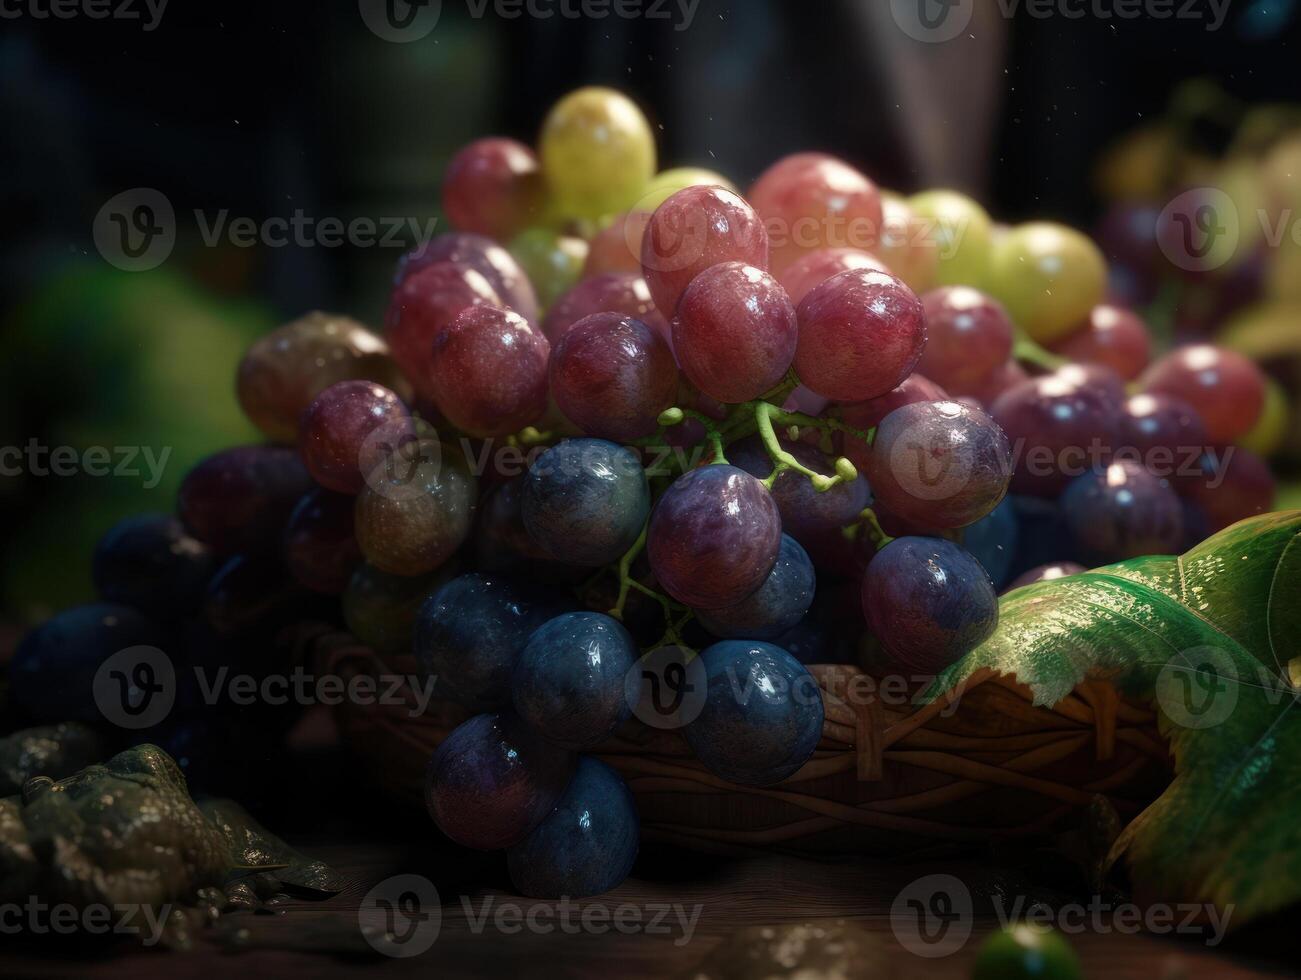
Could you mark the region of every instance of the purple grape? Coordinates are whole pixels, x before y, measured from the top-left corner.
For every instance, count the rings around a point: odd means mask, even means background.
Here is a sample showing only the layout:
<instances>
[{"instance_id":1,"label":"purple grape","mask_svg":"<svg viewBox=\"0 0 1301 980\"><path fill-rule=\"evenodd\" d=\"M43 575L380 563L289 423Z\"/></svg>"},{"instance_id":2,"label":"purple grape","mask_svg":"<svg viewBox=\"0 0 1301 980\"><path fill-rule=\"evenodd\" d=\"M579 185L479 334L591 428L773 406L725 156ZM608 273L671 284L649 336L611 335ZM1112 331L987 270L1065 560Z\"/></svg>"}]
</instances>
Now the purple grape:
<instances>
[{"instance_id":1,"label":"purple grape","mask_svg":"<svg viewBox=\"0 0 1301 980\"><path fill-rule=\"evenodd\" d=\"M933 528L943 529L965 527L990 514L1006 495L1011 474L1011 450L1003 430L982 411L952 401L911 403L893 411L881 422L869 457L868 477L875 499L900 518Z\"/></svg>"},{"instance_id":2,"label":"purple grape","mask_svg":"<svg viewBox=\"0 0 1301 980\"><path fill-rule=\"evenodd\" d=\"M285 533L285 560L287 568L298 583L313 591L329 595L341 595L362 558L354 530L354 497L317 488L304 496L290 518Z\"/></svg>"},{"instance_id":3,"label":"purple grape","mask_svg":"<svg viewBox=\"0 0 1301 980\"><path fill-rule=\"evenodd\" d=\"M1186 402L1174 396L1159 394L1140 394L1130 398L1125 402L1119 421L1119 441L1118 454L1135 454L1138 460L1157 476L1169 479L1173 485L1195 474L1184 471L1190 459L1198 458L1209 443L1206 431L1196 410Z\"/></svg>"},{"instance_id":4,"label":"purple grape","mask_svg":"<svg viewBox=\"0 0 1301 980\"><path fill-rule=\"evenodd\" d=\"M437 827L457 844L481 850L500 850L518 843L546 818L569 785L576 764L572 753L547 743L528 732L518 720L507 715L480 714L459 725L444 740L431 759L426 778L426 805Z\"/></svg>"},{"instance_id":5,"label":"purple grape","mask_svg":"<svg viewBox=\"0 0 1301 980\"><path fill-rule=\"evenodd\" d=\"M774 566L780 546L781 522L777 505L760 480L732 465L710 465L689 472L678 478L660 498L651 516L647 542L650 565L661 586L676 600L694 608L715 609L736 604L760 587Z\"/></svg>"},{"instance_id":6,"label":"purple grape","mask_svg":"<svg viewBox=\"0 0 1301 980\"><path fill-rule=\"evenodd\" d=\"M141 514L120 520L96 544L92 565L92 577L100 595L105 601L132 606L161 621L189 616L197 611L207 584L217 567L212 554L206 546L188 534L176 518L163 514Z\"/></svg>"},{"instance_id":7,"label":"purple grape","mask_svg":"<svg viewBox=\"0 0 1301 980\"><path fill-rule=\"evenodd\" d=\"M641 321L667 341L670 337L669 323L660 313L652 300L648 286L639 273L611 273L584 278L564 294L552 305L542 325L544 332L551 344L556 345L575 324L590 316L601 313L618 313Z\"/></svg>"},{"instance_id":8,"label":"purple grape","mask_svg":"<svg viewBox=\"0 0 1301 980\"><path fill-rule=\"evenodd\" d=\"M590 570L579 566L567 565L552 558L529 534L523 520L524 475L517 475L493 486L483 494L479 506L479 518L473 538L476 568L482 572L514 575L518 577L574 585L590 576Z\"/></svg>"},{"instance_id":9,"label":"purple grape","mask_svg":"<svg viewBox=\"0 0 1301 980\"><path fill-rule=\"evenodd\" d=\"M364 474L370 472L380 460L376 452L370 451L372 443L378 438L392 442L416 434L408 409L392 390L371 382L353 380L336 383L321 393L305 411L299 430L299 449L308 471L317 482L327 489L346 494L358 494L364 485Z\"/></svg>"},{"instance_id":10,"label":"purple grape","mask_svg":"<svg viewBox=\"0 0 1301 980\"><path fill-rule=\"evenodd\" d=\"M1208 450L1198 463L1199 475L1179 483L1178 488L1195 512L1194 521L1209 535L1240 521L1273 509L1277 492L1277 482L1267 463L1258 456L1240 447L1221 447Z\"/></svg>"},{"instance_id":11,"label":"purple grape","mask_svg":"<svg viewBox=\"0 0 1301 980\"><path fill-rule=\"evenodd\" d=\"M928 677L938 674L985 641L998 625L997 596L987 573L976 559L960 547L944 539L924 537L900 537L889 543L873 558L862 583L863 610L873 633L887 652L895 668Z\"/></svg>"},{"instance_id":12,"label":"purple grape","mask_svg":"<svg viewBox=\"0 0 1301 980\"><path fill-rule=\"evenodd\" d=\"M281 447L251 446L225 450L204 459L187 474L178 490L177 503L179 517L188 531L219 555L258 551L276 547L291 512L303 495L313 488L313 482L295 450Z\"/></svg>"},{"instance_id":13,"label":"purple grape","mask_svg":"<svg viewBox=\"0 0 1301 980\"><path fill-rule=\"evenodd\" d=\"M777 560L767 578L757 590L737 604L717 609L697 611L697 619L710 633L721 638L773 640L796 626L809 610L815 594L816 578L814 567L804 549L790 536L783 534Z\"/></svg>"},{"instance_id":14,"label":"purple grape","mask_svg":"<svg viewBox=\"0 0 1301 980\"><path fill-rule=\"evenodd\" d=\"M462 232L441 234L400 258L394 284L399 287L405 279L434 264L446 262L458 263L475 270L485 278L504 305L536 325L539 315L537 298L527 275L511 253L496 241L483 235Z\"/></svg>"},{"instance_id":15,"label":"purple grape","mask_svg":"<svg viewBox=\"0 0 1301 980\"><path fill-rule=\"evenodd\" d=\"M1074 480L1062 497L1062 508L1080 553L1090 564L1101 565L1139 556L1174 554L1180 551L1184 539L1183 512L1179 499L1170 486L1132 460L1117 460L1100 473L1087 473Z\"/></svg>"}]
</instances>

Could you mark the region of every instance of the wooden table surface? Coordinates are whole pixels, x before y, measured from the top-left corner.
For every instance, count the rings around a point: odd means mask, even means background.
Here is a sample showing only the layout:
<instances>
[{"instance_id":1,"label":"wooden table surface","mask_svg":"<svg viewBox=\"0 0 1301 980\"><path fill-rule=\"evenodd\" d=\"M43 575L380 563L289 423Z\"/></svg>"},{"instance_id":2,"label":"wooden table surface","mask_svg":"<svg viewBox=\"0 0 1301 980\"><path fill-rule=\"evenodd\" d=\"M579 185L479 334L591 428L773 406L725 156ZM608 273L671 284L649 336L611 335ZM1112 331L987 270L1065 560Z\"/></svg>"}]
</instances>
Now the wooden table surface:
<instances>
[{"instance_id":1,"label":"wooden table surface","mask_svg":"<svg viewBox=\"0 0 1301 980\"><path fill-rule=\"evenodd\" d=\"M741 927L815 920L831 926L840 919L861 930L869 952L856 975L887 978L967 978L981 938L999 926L996 915L977 914L971 937L959 951L940 959L922 959L901 945L891 928L890 907L899 890L924 873L952 873L978 890L1003 873L970 862L904 866L875 862L815 862L780 855L728 860L653 851L643 853L634 876L610 895L574 904L612 909L628 903L649 916L662 906L699 907L699 919L689 939L676 927L668 934L603 934L520 931L507 934L493 926L475 927L471 915L517 902L525 911L539 905L543 923L556 921L557 903L538 903L512 895L500 855L474 855L431 842L354 845L300 842L310 853L331 863L349 882L343 893L323 902L291 901L272 914L242 912L227 915L200 932L193 952L182 953L117 945L111 955L64 949L52 943L0 947L0 976L114 978L232 974L242 978L351 977L380 968L386 976L492 977L529 976L588 978L693 977L700 964ZM1261 943L1259 933L1234 937L1214 950L1195 940L1087 931L1071 938L1087 977L1109 980L1206 980L1290 975L1290 964L1301 964L1284 940ZM436 885L441 903L441 928L428 952L409 958L389 958L374 951L363 936L358 913L367 892L377 883L396 874L419 874Z\"/></svg>"}]
</instances>

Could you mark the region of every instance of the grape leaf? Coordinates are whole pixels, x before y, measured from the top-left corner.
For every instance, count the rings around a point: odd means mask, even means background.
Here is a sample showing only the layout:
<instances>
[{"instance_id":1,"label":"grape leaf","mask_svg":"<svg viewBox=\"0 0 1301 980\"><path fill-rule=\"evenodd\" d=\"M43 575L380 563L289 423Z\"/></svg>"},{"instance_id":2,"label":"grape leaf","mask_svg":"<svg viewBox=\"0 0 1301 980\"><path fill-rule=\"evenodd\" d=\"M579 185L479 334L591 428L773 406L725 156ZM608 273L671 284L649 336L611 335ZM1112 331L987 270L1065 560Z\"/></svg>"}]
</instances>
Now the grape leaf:
<instances>
[{"instance_id":1,"label":"grape leaf","mask_svg":"<svg viewBox=\"0 0 1301 980\"><path fill-rule=\"evenodd\" d=\"M1084 679L1109 679L1127 697L1152 703L1174 758L1174 779L1164 793L1124 829L1108 860L1127 864L1136 900L1145 903L1210 903L1230 913L1233 927L1301 900L1301 727L1294 677L1301 680L1301 510L1255 517L1226 529L1180 557L1146 557L1014 591L1002 599L998 631L985 643L944 672L923 696L927 701L959 687L982 669L1012 676L1032 689L1037 704L1054 705Z\"/></svg>"}]
</instances>

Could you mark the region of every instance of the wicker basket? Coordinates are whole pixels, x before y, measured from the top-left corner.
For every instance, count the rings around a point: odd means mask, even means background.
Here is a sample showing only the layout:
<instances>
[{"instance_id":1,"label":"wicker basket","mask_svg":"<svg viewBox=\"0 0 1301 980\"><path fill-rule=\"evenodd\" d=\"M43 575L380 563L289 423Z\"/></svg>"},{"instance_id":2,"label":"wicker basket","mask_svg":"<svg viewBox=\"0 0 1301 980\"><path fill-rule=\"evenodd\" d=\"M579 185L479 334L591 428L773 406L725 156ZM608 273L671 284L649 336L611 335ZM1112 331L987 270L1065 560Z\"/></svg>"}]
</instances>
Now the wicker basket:
<instances>
[{"instance_id":1,"label":"wicker basket","mask_svg":"<svg viewBox=\"0 0 1301 980\"><path fill-rule=\"evenodd\" d=\"M1051 709L1033 705L1030 690L1009 678L991 674L974 676L955 705L950 698L921 708L895 709L868 698L844 698L860 671L850 665L810 667L822 690L825 709L823 737L810 761L789 780L769 788L741 787L716 778L695 759L679 733L656 731L632 721L595 753L623 774L638 801L645 837L702 850L729 852L781 848L800 852L898 854L951 845L1048 832L1067 823L1099 793L1109 798L1123 817L1132 816L1153 800L1171 779L1171 758L1151 712L1121 700L1110 684L1088 681ZM383 788L422 807L424 767L442 737L468 715L461 707L435 701L426 715L412 718L408 707L341 705L335 714L342 734ZM344 676L416 673L415 661L408 657L382 659L347 635L317 633L306 652L316 670Z\"/></svg>"}]
</instances>

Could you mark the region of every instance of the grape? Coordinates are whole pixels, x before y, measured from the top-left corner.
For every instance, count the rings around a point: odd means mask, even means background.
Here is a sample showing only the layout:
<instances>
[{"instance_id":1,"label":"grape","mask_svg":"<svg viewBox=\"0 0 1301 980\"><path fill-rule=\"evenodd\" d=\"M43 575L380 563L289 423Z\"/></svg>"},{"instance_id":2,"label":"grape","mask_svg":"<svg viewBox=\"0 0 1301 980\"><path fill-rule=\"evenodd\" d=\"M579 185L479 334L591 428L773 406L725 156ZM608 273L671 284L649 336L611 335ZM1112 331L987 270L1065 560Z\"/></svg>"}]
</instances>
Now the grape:
<instances>
[{"instance_id":1,"label":"grape","mask_svg":"<svg viewBox=\"0 0 1301 980\"><path fill-rule=\"evenodd\" d=\"M656 432L658 415L675 403L679 377L671 348L662 336L641 320L613 312L593 314L579 321L556 345L551 356L549 374L551 392L561 412L584 433L624 443Z\"/></svg>"},{"instance_id":2,"label":"grape","mask_svg":"<svg viewBox=\"0 0 1301 980\"><path fill-rule=\"evenodd\" d=\"M426 600L417 614L414 638L414 653L424 676L436 678L439 688L459 702L478 709L507 705L511 695L511 677L518 658L534 631L565 610L563 600L556 595L494 575L470 573L452 579Z\"/></svg>"},{"instance_id":3,"label":"grape","mask_svg":"<svg viewBox=\"0 0 1301 980\"><path fill-rule=\"evenodd\" d=\"M696 277L681 297L672 327L674 350L684 373L703 393L723 403L738 403L755 399L778 384L787 373L795 353L799 327L791 301L776 280L758 268L738 262L718 263Z\"/></svg>"},{"instance_id":4,"label":"grape","mask_svg":"<svg viewBox=\"0 0 1301 980\"><path fill-rule=\"evenodd\" d=\"M567 331L579 321L594 314L612 312L636 318L652 328L667 340L671 334L668 323L659 312L651 298L649 288L639 272L633 273L614 273L585 278L562 296L552 307L543 323L543 331L552 345L557 344Z\"/></svg>"},{"instance_id":5,"label":"grape","mask_svg":"<svg viewBox=\"0 0 1301 980\"><path fill-rule=\"evenodd\" d=\"M1009 360L957 397L972 397L988 410L1001 395L1030 379L1029 375L1017 360Z\"/></svg>"},{"instance_id":6,"label":"grape","mask_svg":"<svg viewBox=\"0 0 1301 980\"><path fill-rule=\"evenodd\" d=\"M882 195L883 222L880 240L874 251L891 271L901 279L918 294L936 287L939 267L939 251L927 238L929 219L925 222L904 199L889 193Z\"/></svg>"},{"instance_id":7,"label":"grape","mask_svg":"<svg viewBox=\"0 0 1301 980\"><path fill-rule=\"evenodd\" d=\"M296 440L301 414L322 390L339 381L353 379L369 380L402 391L407 390L385 340L358 323L344 316L314 312L279 328L256 341L243 356L237 374L237 397L245 415L271 440L292 445Z\"/></svg>"},{"instance_id":8,"label":"grape","mask_svg":"<svg viewBox=\"0 0 1301 980\"><path fill-rule=\"evenodd\" d=\"M1237 441L1241 447L1263 457L1271 456L1281 449L1289 434L1292 413L1287 392L1274 378L1266 377L1266 393L1264 406L1260 417L1254 427Z\"/></svg>"},{"instance_id":9,"label":"grape","mask_svg":"<svg viewBox=\"0 0 1301 980\"><path fill-rule=\"evenodd\" d=\"M292 449L266 446L252 446L229 449L205 458L186 475L178 491L177 504L179 516L189 533L220 555L275 547L288 516L300 498L312 488L313 484L297 453Z\"/></svg>"},{"instance_id":10,"label":"grape","mask_svg":"<svg viewBox=\"0 0 1301 980\"><path fill-rule=\"evenodd\" d=\"M1069 561L1063 561L1037 566L1018 577L1004 591L1009 592L1038 582L1053 581L1074 575L1083 573L1088 570L1084 565Z\"/></svg>"},{"instance_id":11,"label":"grape","mask_svg":"<svg viewBox=\"0 0 1301 980\"><path fill-rule=\"evenodd\" d=\"M1048 375L1029 380L1003 393L993 404L991 413L1018 451L1018 461L1011 483L1013 492L1050 496L1062 491L1073 477L1086 472L1094 461L1103 462L1108 451L1116 446L1120 416L1109 394L1095 387L1085 386L1059 375Z\"/></svg>"},{"instance_id":12,"label":"grape","mask_svg":"<svg viewBox=\"0 0 1301 980\"><path fill-rule=\"evenodd\" d=\"M1014 494L1009 496L1016 514L1019 527L1018 541L1012 568L1012 575L1019 575L1038 566L1061 561L1078 561L1075 538L1070 532L1058 500Z\"/></svg>"},{"instance_id":13,"label":"grape","mask_svg":"<svg viewBox=\"0 0 1301 980\"><path fill-rule=\"evenodd\" d=\"M1141 380L1145 392L1156 394L1169 394L1185 399L1195 406L1206 428L1209 440L1214 443L1231 443L1250 431L1262 414L1265 401L1265 379L1258 367L1243 355L1226 349L1203 344L1180 348L1160 359L1145 372Z\"/></svg>"},{"instance_id":14,"label":"grape","mask_svg":"<svg viewBox=\"0 0 1301 980\"><path fill-rule=\"evenodd\" d=\"M992 223L989 216L978 203L962 194L948 190L932 190L915 195L904 202L914 211L916 225L915 237L936 257L935 285L963 285L982 288L988 273L992 243Z\"/></svg>"},{"instance_id":15,"label":"grape","mask_svg":"<svg viewBox=\"0 0 1301 980\"><path fill-rule=\"evenodd\" d=\"M989 937L981 946L975 961L972 974L973 980L1074 980L1081 980L1084 975L1076 955L1068 942L1055 932L1045 927L1020 923L1005 928Z\"/></svg>"},{"instance_id":16,"label":"grape","mask_svg":"<svg viewBox=\"0 0 1301 980\"><path fill-rule=\"evenodd\" d=\"M285 562L293 578L300 584L313 591L329 595L341 595L362 558L354 530L354 497L315 488L304 496L291 516L285 534Z\"/></svg>"},{"instance_id":17,"label":"grape","mask_svg":"<svg viewBox=\"0 0 1301 980\"><path fill-rule=\"evenodd\" d=\"M768 239L762 221L748 203L738 195L721 187L692 186L674 194L655 210L643 236L641 254L643 274L658 308L670 321L676 313L680 298L697 275L719 262L739 261L763 270L768 268Z\"/></svg>"},{"instance_id":18,"label":"grape","mask_svg":"<svg viewBox=\"0 0 1301 980\"><path fill-rule=\"evenodd\" d=\"M649 123L636 104L619 92L607 88L584 87L557 101L546 117L538 140L543 172L558 209L565 217L595 219L630 208L655 173L656 157L654 140Z\"/></svg>"},{"instance_id":19,"label":"grape","mask_svg":"<svg viewBox=\"0 0 1301 980\"><path fill-rule=\"evenodd\" d=\"M785 269L780 277L780 282L787 292L792 303L798 305L809 292L819 285L838 273L852 269L867 269L887 273L892 272L884 262L867 252L857 248L826 248L806 253Z\"/></svg>"},{"instance_id":20,"label":"grape","mask_svg":"<svg viewBox=\"0 0 1301 980\"><path fill-rule=\"evenodd\" d=\"M95 698L97 673L102 663L120 651L137 646L164 647L164 634L155 624L133 608L113 603L92 603L63 610L23 636L8 666L9 704L34 724L54 724L72 721L98 723L104 720Z\"/></svg>"},{"instance_id":21,"label":"grape","mask_svg":"<svg viewBox=\"0 0 1301 980\"><path fill-rule=\"evenodd\" d=\"M205 623L221 637L240 634L249 639L267 635L301 613L305 592L290 576L279 554L250 554L233 556L219 569L209 582L203 601L202 616Z\"/></svg>"},{"instance_id":22,"label":"grape","mask_svg":"<svg viewBox=\"0 0 1301 980\"><path fill-rule=\"evenodd\" d=\"M435 438L423 437L390 456L367 477L367 485L356 499L355 528L364 558L381 570L393 574L413 576L430 572L449 558L467 539L476 509L477 482L464 458L452 447L441 446Z\"/></svg>"},{"instance_id":23,"label":"grape","mask_svg":"<svg viewBox=\"0 0 1301 980\"><path fill-rule=\"evenodd\" d=\"M634 273L640 278L642 274L641 256L643 236L651 217L651 211L633 210L617 216L611 223L592 237L582 274L584 278L611 273Z\"/></svg>"},{"instance_id":24,"label":"grape","mask_svg":"<svg viewBox=\"0 0 1301 980\"><path fill-rule=\"evenodd\" d=\"M518 843L551 812L569 784L575 770L574 754L545 742L528 732L518 720L506 715L480 714L457 726L440 744L428 766L425 797L429 813L440 830L459 845L484 850L500 850Z\"/></svg>"},{"instance_id":25,"label":"grape","mask_svg":"<svg viewBox=\"0 0 1301 980\"><path fill-rule=\"evenodd\" d=\"M461 233L448 233L439 235L408 253L399 260L394 285L399 287L405 279L427 267L444 262L453 262L473 269L486 279L503 305L534 323L538 321L538 298L525 270L512 254L498 242L479 234Z\"/></svg>"},{"instance_id":26,"label":"grape","mask_svg":"<svg viewBox=\"0 0 1301 980\"><path fill-rule=\"evenodd\" d=\"M636 452L602 439L578 438L566 440L542 454L530 469L525 481L523 500L523 520L531 536L554 558L571 564L596 567L618 560L638 539L650 510L650 493L647 478Z\"/></svg>"},{"instance_id":27,"label":"grape","mask_svg":"<svg viewBox=\"0 0 1301 980\"><path fill-rule=\"evenodd\" d=\"M115 524L96 544L92 565L92 577L99 595L107 602L131 606L159 620L187 617L196 612L207 583L217 568L212 555L206 546L186 532L180 521L170 515L147 513L126 518Z\"/></svg>"},{"instance_id":28,"label":"grape","mask_svg":"<svg viewBox=\"0 0 1301 980\"><path fill-rule=\"evenodd\" d=\"M867 481L861 474L853 481L839 484L827 491L817 492L806 475L793 471L786 471L778 476L769 492L778 507L783 531L808 549L822 543L825 532L840 533L841 528L855 522L868 503L870 494ZM772 473L773 463L761 440L756 436L733 443L727 450L728 459L735 466L760 479L765 479ZM816 447L804 442L794 442L778 437L781 448L790 453L803 465L827 476L835 472L830 459Z\"/></svg>"},{"instance_id":29,"label":"grape","mask_svg":"<svg viewBox=\"0 0 1301 980\"><path fill-rule=\"evenodd\" d=\"M1127 399L1120 417L1119 448L1127 453L1135 453L1140 461L1156 475L1170 479L1174 485L1189 474L1179 472L1185 467L1190 452L1200 455L1208 440L1205 428L1197 412L1186 402L1171 395L1140 394Z\"/></svg>"},{"instance_id":30,"label":"grape","mask_svg":"<svg viewBox=\"0 0 1301 980\"><path fill-rule=\"evenodd\" d=\"M1179 483L1179 490L1195 509L1194 521L1210 534L1250 517L1273 509L1277 491L1276 481L1267 463L1253 453L1239 447L1226 447L1209 450L1199 461L1200 476Z\"/></svg>"},{"instance_id":31,"label":"grape","mask_svg":"<svg viewBox=\"0 0 1301 980\"><path fill-rule=\"evenodd\" d=\"M985 641L995 630L998 620L997 596L987 573L975 558L955 544L944 539L925 537L899 537L885 546L870 562L862 587L862 605L871 629L891 658L894 667L927 676L935 676Z\"/></svg>"},{"instance_id":32,"label":"grape","mask_svg":"<svg viewBox=\"0 0 1301 980\"><path fill-rule=\"evenodd\" d=\"M595 758L580 757L573 779L552 812L523 840L508 850L507 861L511 882L519 893L530 897L550 899L585 897L611 891L626 879L637 856L640 839L640 823L633 798L622 778L612 769Z\"/></svg>"},{"instance_id":33,"label":"grape","mask_svg":"<svg viewBox=\"0 0 1301 980\"><path fill-rule=\"evenodd\" d=\"M475 306L463 310L434 337L429 374L438 408L447 419L465 432L482 437L509 435L539 420L547 410L547 369L551 346L542 332L517 313L493 306Z\"/></svg>"},{"instance_id":34,"label":"grape","mask_svg":"<svg viewBox=\"0 0 1301 980\"><path fill-rule=\"evenodd\" d=\"M666 491L655 506L649 525L647 542L650 565L661 586L677 601L696 608L715 609L738 603L761 586L777 561L782 525L776 503L760 481L734 465L711 465L682 474Z\"/></svg>"},{"instance_id":35,"label":"grape","mask_svg":"<svg viewBox=\"0 0 1301 980\"><path fill-rule=\"evenodd\" d=\"M879 426L868 461L868 477L875 499L899 517L933 528L963 528L989 514L1005 496L1011 476L1011 452L1006 434L984 412L952 402L921 402L903 406L886 417Z\"/></svg>"},{"instance_id":36,"label":"grape","mask_svg":"<svg viewBox=\"0 0 1301 980\"><path fill-rule=\"evenodd\" d=\"M1062 506L1069 528L1077 543L1078 551L1090 564L1099 565L1146 555L1174 554L1180 551L1184 538L1183 513L1179 499L1169 486L1131 459L1112 462L1102 473L1087 473L1075 479L1062 497Z\"/></svg>"},{"instance_id":37,"label":"grape","mask_svg":"<svg viewBox=\"0 0 1301 980\"><path fill-rule=\"evenodd\" d=\"M366 563L359 566L351 577L342 597L342 611L349 632L380 655L408 654L412 651L414 626L418 612L427 598L448 581L455 571L455 562L450 562L431 573L412 577L392 575Z\"/></svg>"},{"instance_id":38,"label":"grape","mask_svg":"<svg viewBox=\"0 0 1301 980\"><path fill-rule=\"evenodd\" d=\"M514 140L499 137L478 139L459 150L449 163L444 173L442 192L443 210L452 224L465 231L484 235L502 241L508 240L535 219L542 203L543 186L537 157L530 148Z\"/></svg>"},{"instance_id":39,"label":"grape","mask_svg":"<svg viewBox=\"0 0 1301 980\"><path fill-rule=\"evenodd\" d=\"M768 168L753 184L747 197L764 222L772 242L772 269L779 275L806 253L823 248L875 248L880 236L883 216L880 191L872 181L850 165L829 155L817 153L796 153L783 158Z\"/></svg>"},{"instance_id":40,"label":"grape","mask_svg":"<svg viewBox=\"0 0 1301 980\"><path fill-rule=\"evenodd\" d=\"M697 619L710 633L722 638L740 638L758 640L772 640L796 626L808 611L814 598L816 579L814 567L806 552L794 538L783 533L777 560L768 576L758 589L739 603L718 609L697 611Z\"/></svg>"},{"instance_id":41,"label":"grape","mask_svg":"<svg viewBox=\"0 0 1301 980\"><path fill-rule=\"evenodd\" d=\"M1074 361L1105 366L1115 371L1123 379L1132 380L1138 377L1149 362L1151 351L1151 340L1146 326L1138 315L1122 307L1104 303L1093 308L1084 324L1052 347L1057 353Z\"/></svg>"},{"instance_id":42,"label":"grape","mask_svg":"<svg viewBox=\"0 0 1301 980\"><path fill-rule=\"evenodd\" d=\"M1121 265L1146 278L1154 272L1161 258L1156 232L1160 208L1144 202L1117 202L1110 206L1096 228L1095 238L1111 263Z\"/></svg>"},{"instance_id":43,"label":"grape","mask_svg":"<svg viewBox=\"0 0 1301 980\"><path fill-rule=\"evenodd\" d=\"M480 501L479 520L474 537L476 564L479 570L491 573L512 573L524 578L570 584L576 584L590 575L590 571L581 567L566 565L551 558L532 537L524 526L522 511L524 476L519 474L494 486L484 494Z\"/></svg>"},{"instance_id":44,"label":"grape","mask_svg":"<svg viewBox=\"0 0 1301 980\"><path fill-rule=\"evenodd\" d=\"M920 300L899 280L889 274L866 270L847 270L822 283L804 298L798 309L799 336L794 365L800 380L812 390L832 400L847 402L862 401L883 395L903 382L916 366L926 342L925 314Z\"/></svg>"},{"instance_id":45,"label":"grape","mask_svg":"<svg viewBox=\"0 0 1301 980\"><path fill-rule=\"evenodd\" d=\"M717 173L708 169L692 167L679 167L662 171L653 177L643 190L636 206L639 211L650 213L676 192L694 186L718 186L734 193L738 192L736 187L728 179Z\"/></svg>"},{"instance_id":46,"label":"grape","mask_svg":"<svg viewBox=\"0 0 1301 980\"><path fill-rule=\"evenodd\" d=\"M535 291L539 304L544 311L579 280L588 255L588 245L582 239L557 233L547 228L533 228L520 233L509 245L510 253L524 270Z\"/></svg>"},{"instance_id":47,"label":"grape","mask_svg":"<svg viewBox=\"0 0 1301 980\"><path fill-rule=\"evenodd\" d=\"M320 394L306 410L300 425L299 448L308 472L323 487L344 494L357 494L364 485L364 475L379 461L370 450L378 432L394 441L415 437L415 426L406 407L392 390L371 382L356 380L335 383Z\"/></svg>"},{"instance_id":48,"label":"grape","mask_svg":"<svg viewBox=\"0 0 1301 980\"><path fill-rule=\"evenodd\" d=\"M438 390L432 376L435 338L465 308L480 305L500 306L503 302L486 278L470 266L455 262L438 262L405 276L393 291L386 319L386 332L397 364L419 394L427 399L436 400Z\"/></svg>"},{"instance_id":49,"label":"grape","mask_svg":"<svg viewBox=\"0 0 1301 980\"><path fill-rule=\"evenodd\" d=\"M944 388L957 391L969 390L1010 359L1013 343L1013 326L1006 312L996 301L971 287L942 287L921 297L926 319L927 343L917 367L920 372Z\"/></svg>"},{"instance_id":50,"label":"grape","mask_svg":"<svg viewBox=\"0 0 1301 980\"><path fill-rule=\"evenodd\" d=\"M1099 396L1106 399L1118 413L1123 411L1123 404L1127 397L1127 389L1124 381L1114 370L1100 365L1071 363L1060 366L1053 374L1070 384L1086 389L1091 389Z\"/></svg>"},{"instance_id":51,"label":"grape","mask_svg":"<svg viewBox=\"0 0 1301 980\"><path fill-rule=\"evenodd\" d=\"M1065 337L1078 327L1104 298L1106 286L1106 263L1098 249L1087 237L1071 228L1047 222L1035 222L1016 226L994 245L991 257L987 291L1002 302L1016 324L1035 340L1048 343Z\"/></svg>"},{"instance_id":52,"label":"grape","mask_svg":"<svg viewBox=\"0 0 1301 980\"><path fill-rule=\"evenodd\" d=\"M962 535L962 545L984 567L997 590L1008 580L1021 532L1014 502L1006 497L991 513L967 527Z\"/></svg>"},{"instance_id":53,"label":"grape","mask_svg":"<svg viewBox=\"0 0 1301 980\"><path fill-rule=\"evenodd\" d=\"M700 761L719 778L742 785L763 786L779 783L795 774L812 755L822 735L824 715L821 693L811 673L786 651L769 643L740 640L721 640L700 653L707 684L706 698L699 716L684 729L685 738Z\"/></svg>"},{"instance_id":54,"label":"grape","mask_svg":"<svg viewBox=\"0 0 1301 980\"><path fill-rule=\"evenodd\" d=\"M550 741L574 749L586 749L601 743L628 717L629 707L624 694L625 676L638 659L638 649L625 627L609 616L592 612L573 612L556 617L534 631L516 662L511 683L513 707L520 718L536 733Z\"/></svg>"},{"instance_id":55,"label":"grape","mask_svg":"<svg viewBox=\"0 0 1301 980\"><path fill-rule=\"evenodd\" d=\"M882 395L865 401L845 403L838 405L842 420L849 426L865 431L876 427L888 415L896 409L912 403L934 401L946 401L950 398L942 387L921 374L914 373L902 381L898 386Z\"/></svg>"}]
</instances>

